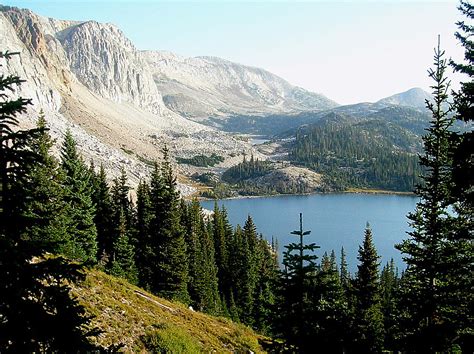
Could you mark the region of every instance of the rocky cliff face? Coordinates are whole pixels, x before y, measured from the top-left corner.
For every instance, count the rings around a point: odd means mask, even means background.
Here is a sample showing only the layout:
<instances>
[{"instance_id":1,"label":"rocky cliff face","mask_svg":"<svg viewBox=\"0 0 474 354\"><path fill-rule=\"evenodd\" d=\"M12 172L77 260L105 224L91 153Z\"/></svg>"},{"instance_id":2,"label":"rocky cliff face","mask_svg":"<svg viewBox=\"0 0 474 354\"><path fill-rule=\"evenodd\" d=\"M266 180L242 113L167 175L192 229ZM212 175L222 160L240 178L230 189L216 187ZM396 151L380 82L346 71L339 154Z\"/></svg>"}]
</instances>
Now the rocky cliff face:
<instances>
[{"instance_id":1,"label":"rocky cliff face","mask_svg":"<svg viewBox=\"0 0 474 354\"><path fill-rule=\"evenodd\" d=\"M156 84L163 96L167 107L180 114L195 120L202 120L210 117L225 117L231 115L263 115L273 113L293 112L309 110L324 110L338 105L322 95L316 94L291 85L281 78L262 69L242 65L214 57L206 57L186 58L168 52L152 51L146 51L142 53L151 68Z\"/></svg>"},{"instance_id":2,"label":"rocky cliff face","mask_svg":"<svg viewBox=\"0 0 474 354\"><path fill-rule=\"evenodd\" d=\"M103 24L90 21L69 27L56 34L66 53L70 69L83 84L93 92L103 97L119 103L128 102L158 115L164 115L166 111L162 98L154 82L147 65L133 45L118 28L110 24Z\"/></svg>"}]
</instances>

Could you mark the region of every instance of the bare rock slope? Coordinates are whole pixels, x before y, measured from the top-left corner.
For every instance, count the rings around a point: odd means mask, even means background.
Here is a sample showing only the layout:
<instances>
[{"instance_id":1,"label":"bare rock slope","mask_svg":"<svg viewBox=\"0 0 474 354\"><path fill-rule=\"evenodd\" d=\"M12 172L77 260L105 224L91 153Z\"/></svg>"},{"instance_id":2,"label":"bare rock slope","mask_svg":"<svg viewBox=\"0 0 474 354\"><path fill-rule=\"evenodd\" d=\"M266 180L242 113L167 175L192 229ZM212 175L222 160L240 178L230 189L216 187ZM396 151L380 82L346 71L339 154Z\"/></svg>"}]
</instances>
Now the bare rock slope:
<instances>
[{"instance_id":1,"label":"bare rock slope","mask_svg":"<svg viewBox=\"0 0 474 354\"><path fill-rule=\"evenodd\" d=\"M274 113L293 112L312 110L322 110L334 107L338 105L321 94L313 93L292 85L283 79L263 69L238 64L216 57L205 57L185 58L169 52L157 51L144 51L142 54L152 70L154 79L158 88L163 95L164 101L168 108L184 116L197 121L205 120L210 117L224 119L230 115L261 115Z\"/></svg>"}]
</instances>

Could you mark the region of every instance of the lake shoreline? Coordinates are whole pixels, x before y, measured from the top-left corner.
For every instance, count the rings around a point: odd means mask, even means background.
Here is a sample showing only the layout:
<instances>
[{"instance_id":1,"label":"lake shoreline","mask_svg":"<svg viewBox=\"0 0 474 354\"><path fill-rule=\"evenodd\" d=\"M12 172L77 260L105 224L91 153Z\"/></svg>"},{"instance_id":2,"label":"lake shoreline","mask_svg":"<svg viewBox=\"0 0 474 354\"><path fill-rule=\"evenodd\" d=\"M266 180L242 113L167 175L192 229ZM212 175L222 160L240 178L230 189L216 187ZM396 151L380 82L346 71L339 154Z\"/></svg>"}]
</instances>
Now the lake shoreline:
<instances>
[{"instance_id":1,"label":"lake shoreline","mask_svg":"<svg viewBox=\"0 0 474 354\"><path fill-rule=\"evenodd\" d=\"M290 196L300 196L323 195L352 194L385 195L408 196L416 196L415 192L409 192L395 191L372 189L351 188L345 191L325 192L297 193L291 194L279 194L259 195L255 195L243 196L241 195L232 197L220 198L216 198L196 197L197 201L230 200L248 199L265 198L277 197Z\"/></svg>"}]
</instances>

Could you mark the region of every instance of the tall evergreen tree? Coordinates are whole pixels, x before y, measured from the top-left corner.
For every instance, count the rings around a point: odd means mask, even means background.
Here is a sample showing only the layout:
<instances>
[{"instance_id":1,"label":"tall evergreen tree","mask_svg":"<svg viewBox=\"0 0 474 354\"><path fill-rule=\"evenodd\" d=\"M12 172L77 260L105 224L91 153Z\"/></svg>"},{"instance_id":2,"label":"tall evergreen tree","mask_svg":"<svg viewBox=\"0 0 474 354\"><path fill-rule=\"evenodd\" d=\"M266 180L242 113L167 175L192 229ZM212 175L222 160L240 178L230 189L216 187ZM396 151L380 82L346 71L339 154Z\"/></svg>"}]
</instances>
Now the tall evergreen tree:
<instances>
[{"instance_id":1,"label":"tall evergreen tree","mask_svg":"<svg viewBox=\"0 0 474 354\"><path fill-rule=\"evenodd\" d=\"M61 165L66 175L65 182L66 191L64 200L67 204L67 212L69 216L69 222L70 240L64 255L76 260L95 263L97 258L97 231L94 223L95 207L92 200L92 194L91 173L85 165L77 150L76 143L69 129L67 130L61 151Z\"/></svg>"},{"instance_id":2,"label":"tall evergreen tree","mask_svg":"<svg viewBox=\"0 0 474 354\"><path fill-rule=\"evenodd\" d=\"M334 250L329 257L326 252L322 258L316 278L313 303L311 314L314 323L313 336L314 340L318 343L318 348L323 352L343 352L347 345L349 329L349 308L340 279L340 275L337 268L336 260Z\"/></svg>"},{"instance_id":3,"label":"tall evergreen tree","mask_svg":"<svg viewBox=\"0 0 474 354\"><path fill-rule=\"evenodd\" d=\"M111 255L111 263L109 273L116 276L126 279L132 284L136 284L138 279L137 269L135 263L135 255L134 248L130 241L129 232L127 229L127 225L125 214L121 208L120 210L120 215L117 227L113 248Z\"/></svg>"},{"instance_id":4,"label":"tall evergreen tree","mask_svg":"<svg viewBox=\"0 0 474 354\"><path fill-rule=\"evenodd\" d=\"M26 234L34 240L38 241L51 242L55 244L54 253L62 253L67 242L68 236L67 222L68 218L65 211L65 203L63 199L65 192L63 185L64 181L64 175L59 167L58 161L49 153L54 143L47 130L46 121L42 110L37 122L38 136L32 139L30 146L32 151L38 155L38 163L34 164L29 172L30 178L29 183L24 186L24 192L29 196L25 204L25 212L28 217L39 222L34 225L26 229Z\"/></svg>"},{"instance_id":5,"label":"tall evergreen tree","mask_svg":"<svg viewBox=\"0 0 474 354\"><path fill-rule=\"evenodd\" d=\"M382 311L384 320L385 336L385 343L384 345L385 349L394 350L396 347L396 337L398 321L397 322L398 315L396 306L398 299L397 300L399 282L397 269L396 269L393 258L383 267L380 278L382 298Z\"/></svg>"},{"instance_id":6,"label":"tall evergreen tree","mask_svg":"<svg viewBox=\"0 0 474 354\"><path fill-rule=\"evenodd\" d=\"M187 303L189 300L189 295L187 290L188 278L188 262L186 254L186 246L184 230L180 223L179 200L179 195L176 189L176 179L173 172L167 148L163 148L163 161L160 168L156 165L151 182L151 199L154 215L151 223L157 248L156 273L153 274L155 283L154 290L161 296Z\"/></svg>"},{"instance_id":7,"label":"tall evergreen tree","mask_svg":"<svg viewBox=\"0 0 474 354\"><path fill-rule=\"evenodd\" d=\"M253 324L253 309L255 301L255 295L258 278L258 267L261 259L259 250L257 247L258 238L257 234L256 227L250 215L249 215L245 223L242 234L242 237L239 249L240 261L239 263L241 267L237 269L238 275L235 286L236 294L236 303L240 311L239 318L245 323L251 325Z\"/></svg>"},{"instance_id":8,"label":"tall evergreen tree","mask_svg":"<svg viewBox=\"0 0 474 354\"><path fill-rule=\"evenodd\" d=\"M151 231L153 215L152 205L150 197L150 185L144 181L140 181L137 190L136 223L134 238L132 243L135 247L135 254L136 264L139 271L139 285L147 290L151 289L153 285L154 263L156 259L156 254L157 250L155 244Z\"/></svg>"},{"instance_id":9,"label":"tall evergreen tree","mask_svg":"<svg viewBox=\"0 0 474 354\"><path fill-rule=\"evenodd\" d=\"M354 346L357 352L373 353L377 353L381 351L383 347L384 337L383 318L381 302L379 271L379 257L373 243L371 229L367 223L363 244L359 249L358 261L359 260L357 275L354 282L355 304L355 331Z\"/></svg>"},{"instance_id":10,"label":"tall evergreen tree","mask_svg":"<svg viewBox=\"0 0 474 354\"><path fill-rule=\"evenodd\" d=\"M186 233L189 264L189 291L193 306L201 311L217 315L220 313L220 299L218 289L217 268L214 256L214 244L205 223L201 208L197 200L193 200L187 213L187 228Z\"/></svg>"},{"instance_id":11,"label":"tall evergreen tree","mask_svg":"<svg viewBox=\"0 0 474 354\"><path fill-rule=\"evenodd\" d=\"M0 348L6 352L42 352L92 350L81 329L88 321L77 301L71 299L65 281L74 281L81 277L78 265L70 265L62 257L43 259L45 253L55 251L56 243L46 239L38 239L38 232L31 238L25 229L33 230L43 222L41 212L31 217L32 196L27 193L32 189L31 171L37 170L36 164L44 164L42 156L36 150L35 146L44 136L44 128L29 130L19 130L20 116L32 101L21 98L11 100L6 92L11 91L23 81L17 76L9 75L0 75L0 319ZM0 52L0 60L10 60L13 54L6 52Z\"/></svg>"},{"instance_id":12,"label":"tall evergreen tree","mask_svg":"<svg viewBox=\"0 0 474 354\"><path fill-rule=\"evenodd\" d=\"M214 242L215 258L218 270L219 288L220 293L224 295L224 297L229 298L230 293L230 289L232 286L232 280L230 257L230 250L233 239L233 230L228 220L226 208L223 206L221 211L215 202L212 223L212 233Z\"/></svg>"},{"instance_id":13,"label":"tall evergreen tree","mask_svg":"<svg viewBox=\"0 0 474 354\"><path fill-rule=\"evenodd\" d=\"M467 123L465 127L465 131L457 136L459 140L459 144L454 147L454 171L453 175L454 179L454 193L461 203L457 207L460 214L466 216L465 223L472 222L465 226L470 226L471 231L474 229L472 223L474 211L474 133L472 125L474 118L474 42L472 38L474 34L474 27L471 22L474 18L474 6L468 1L461 0L458 9L471 23L463 21L457 21L458 30L455 35L459 42L464 48L464 62L458 63L451 60L450 63L455 72L461 73L468 80L460 82L461 86L458 92L453 92L454 101L455 117L460 121ZM466 219L470 215L470 220Z\"/></svg>"},{"instance_id":14,"label":"tall evergreen tree","mask_svg":"<svg viewBox=\"0 0 474 354\"><path fill-rule=\"evenodd\" d=\"M459 341L466 352L474 351L474 320L473 311L468 310L474 308L474 280L472 274L474 274L474 131L473 127L474 119L474 84L473 80L474 74L474 27L472 23L474 16L474 6L469 1L460 1L459 10L469 20L456 22L459 29L455 36L464 48L464 63L451 63L455 71L464 75L465 80L461 84L459 92L453 92L454 100L455 117L464 123L465 132L456 135L458 144L453 144L453 194L454 200L453 209L456 214L456 223L450 236L450 241L447 249L450 265L449 287L454 301L451 322L456 323L457 331L460 337Z\"/></svg>"},{"instance_id":15,"label":"tall evergreen tree","mask_svg":"<svg viewBox=\"0 0 474 354\"><path fill-rule=\"evenodd\" d=\"M279 267L278 263L277 250L260 236L258 247L261 253L259 265L257 263L258 279L255 291L255 302L253 308L253 318L254 326L259 332L267 334L272 334L275 327L274 322L274 310L276 303L276 291L279 275Z\"/></svg>"},{"instance_id":16,"label":"tall evergreen tree","mask_svg":"<svg viewBox=\"0 0 474 354\"><path fill-rule=\"evenodd\" d=\"M315 301L315 282L317 271L317 267L315 261L317 257L314 252L318 246L314 243L304 244L304 236L308 235L311 231L303 231L302 220L302 214L300 214L300 230L293 231L292 234L299 236L299 243L294 242L285 246L286 250L283 256L284 271L283 271L280 297L281 301L278 307L279 317L279 329L288 343L293 346L297 347L299 352L311 352L315 349L313 340L315 325L313 314L313 309Z\"/></svg>"},{"instance_id":17,"label":"tall evergreen tree","mask_svg":"<svg viewBox=\"0 0 474 354\"><path fill-rule=\"evenodd\" d=\"M228 240L229 262L232 266L233 271L230 275L230 286L228 290L228 295L223 293L223 297L225 298L230 316L233 321L240 322L240 310L237 305L237 289L240 285L243 278L242 274L244 269L244 259L242 250L245 248L245 239L243 235L243 231L241 225L236 225L232 238Z\"/></svg>"},{"instance_id":18,"label":"tall evergreen tree","mask_svg":"<svg viewBox=\"0 0 474 354\"><path fill-rule=\"evenodd\" d=\"M108 185L106 172L102 164L101 165L98 173L93 172L94 186L93 201L96 207L96 213L95 211L94 221L97 230L98 258L102 263L106 264L112 252L113 244L113 227L114 223L113 218L113 210L109 186Z\"/></svg>"},{"instance_id":19,"label":"tall evergreen tree","mask_svg":"<svg viewBox=\"0 0 474 354\"><path fill-rule=\"evenodd\" d=\"M111 190L111 194L112 204L114 212L114 223L117 223L120 218L121 213L123 212L125 217L126 225L127 230L131 230L134 224L133 219L133 208L132 203L129 196L130 191L130 187L128 184L128 178L125 169L121 166L120 173L120 177L113 179L113 184Z\"/></svg>"},{"instance_id":20,"label":"tall evergreen tree","mask_svg":"<svg viewBox=\"0 0 474 354\"><path fill-rule=\"evenodd\" d=\"M453 134L450 129L454 120L449 116L450 110L444 108L447 104L449 84L445 76L446 60L438 42L434 57L434 68L429 70L429 76L435 81L432 87L434 102L427 102L427 108L432 112L432 119L426 134L423 138L424 146L424 153L420 158L420 164L426 168L426 174L422 177L424 183L417 188L417 194L420 198L415 211L408 215L413 231L409 232L410 237L396 247L403 253L403 258L407 265L404 282L405 286L401 291L401 326L405 331L402 341L406 348L427 349L433 351L448 350L457 336L456 323L452 316L458 294L450 284L452 274L457 266L459 254L453 250L452 234L455 229L455 215L449 210L452 203L452 157L451 152Z\"/></svg>"},{"instance_id":21,"label":"tall evergreen tree","mask_svg":"<svg viewBox=\"0 0 474 354\"><path fill-rule=\"evenodd\" d=\"M340 281L341 285L346 292L349 286L351 278L349 273L348 268L346 257L346 253L345 252L344 247L341 247L340 271Z\"/></svg>"}]
</instances>

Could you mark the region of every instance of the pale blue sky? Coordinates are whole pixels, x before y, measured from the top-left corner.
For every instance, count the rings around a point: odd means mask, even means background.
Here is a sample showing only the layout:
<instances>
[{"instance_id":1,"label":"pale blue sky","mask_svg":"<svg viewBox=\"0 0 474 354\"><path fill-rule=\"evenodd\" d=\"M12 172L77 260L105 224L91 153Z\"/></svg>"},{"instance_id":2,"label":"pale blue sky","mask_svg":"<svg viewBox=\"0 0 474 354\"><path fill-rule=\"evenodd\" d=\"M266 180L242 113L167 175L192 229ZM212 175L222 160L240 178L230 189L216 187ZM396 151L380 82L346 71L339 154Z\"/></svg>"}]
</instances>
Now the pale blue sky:
<instances>
[{"instance_id":1,"label":"pale blue sky","mask_svg":"<svg viewBox=\"0 0 474 354\"><path fill-rule=\"evenodd\" d=\"M213 55L248 65L261 67L281 76L291 83L325 95L338 102L343 104L374 100L415 87L421 87L428 90L431 83L427 77L426 70L431 64L438 33L449 57L462 58L462 50L452 35L456 30L455 22L461 18L456 8L458 1L343 1L339 2L309 1L304 2L284 1L153 1L107 0L97 1L3 0L2 4L28 8L42 15L61 19L82 20L93 20L113 23L120 27L139 49L168 50L184 56Z\"/></svg>"}]
</instances>

